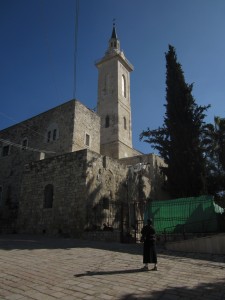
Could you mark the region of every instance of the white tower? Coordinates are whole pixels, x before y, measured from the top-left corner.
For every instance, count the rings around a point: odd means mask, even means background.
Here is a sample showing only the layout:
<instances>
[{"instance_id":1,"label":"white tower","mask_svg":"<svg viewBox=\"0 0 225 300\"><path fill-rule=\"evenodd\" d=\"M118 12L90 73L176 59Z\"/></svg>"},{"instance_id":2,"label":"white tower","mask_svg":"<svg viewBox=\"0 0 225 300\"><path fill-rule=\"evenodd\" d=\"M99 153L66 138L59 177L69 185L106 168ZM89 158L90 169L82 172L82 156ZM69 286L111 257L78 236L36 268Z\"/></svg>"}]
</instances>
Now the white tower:
<instances>
[{"instance_id":1,"label":"white tower","mask_svg":"<svg viewBox=\"0 0 225 300\"><path fill-rule=\"evenodd\" d=\"M115 26L113 23L113 28L107 51L106 51L105 56L96 62L96 66L98 69L98 97L97 112L101 118L101 126L100 149L101 154L116 158L122 158L132 156L134 155L135 150L132 149L132 133L130 91L130 72L133 71L133 67L129 61L125 57L124 53L120 49L120 43L117 37Z\"/></svg>"}]
</instances>

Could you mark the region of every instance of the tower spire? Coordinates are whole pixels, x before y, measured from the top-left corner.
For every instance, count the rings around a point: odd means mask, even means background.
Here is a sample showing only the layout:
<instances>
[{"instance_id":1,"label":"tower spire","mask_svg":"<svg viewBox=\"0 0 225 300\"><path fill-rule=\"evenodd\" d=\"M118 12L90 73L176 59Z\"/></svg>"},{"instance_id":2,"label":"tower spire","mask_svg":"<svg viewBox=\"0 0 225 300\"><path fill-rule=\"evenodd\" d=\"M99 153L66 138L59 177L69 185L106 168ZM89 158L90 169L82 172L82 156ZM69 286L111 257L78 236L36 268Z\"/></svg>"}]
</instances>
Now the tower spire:
<instances>
[{"instance_id":1,"label":"tower spire","mask_svg":"<svg viewBox=\"0 0 225 300\"><path fill-rule=\"evenodd\" d=\"M115 19L113 22L113 26L112 33L105 56L96 62L99 73L98 74L98 97L97 112L101 119L100 148L101 155L106 155L118 159L131 156L136 153L132 146L131 104L130 99L130 72L133 71L133 66L129 63L124 54L120 49L120 43L116 33Z\"/></svg>"},{"instance_id":2,"label":"tower spire","mask_svg":"<svg viewBox=\"0 0 225 300\"><path fill-rule=\"evenodd\" d=\"M113 28L112 32L111 39L117 39L116 29L115 24L115 20L116 20L114 17L113 22Z\"/></svg>"},{"instance_id":3,"label":"tower spire","mask_svg":"<svg viewBox=\"0 0 225 300\"><path fill-rule=\"evenodd\" d=\"M106 50L106 54L115 53L113 52L119 53L120 51L120 43L118 39L116 31L115 18L113 20L113 26L111 38L110 38L107 51Z\"/></svg>"}]
</instances>

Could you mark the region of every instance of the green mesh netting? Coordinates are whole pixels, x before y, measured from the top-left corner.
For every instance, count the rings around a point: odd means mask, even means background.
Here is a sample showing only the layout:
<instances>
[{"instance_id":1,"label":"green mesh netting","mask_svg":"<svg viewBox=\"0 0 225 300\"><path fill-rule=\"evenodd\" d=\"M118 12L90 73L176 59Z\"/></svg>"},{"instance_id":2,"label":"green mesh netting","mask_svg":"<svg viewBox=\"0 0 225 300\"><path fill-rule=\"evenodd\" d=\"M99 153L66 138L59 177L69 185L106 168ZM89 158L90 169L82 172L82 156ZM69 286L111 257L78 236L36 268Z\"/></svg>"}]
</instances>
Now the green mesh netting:
<instances>
[{"instance_id":1,"label":"green mesh netting","mask_svg":"<svg viewBox=\"0 0 225 300\"><path fill-rule=\"evenodd\" d=\"M212 196L201 196L199 197L181 198L172 200L160 201L153 201L148 204L145 214L145 220L148 218L152 218L154 223L155 230L159 233L165 231L169 233L175 233L188 232L192 233L203 232L217 232L219 228L218 227L217 213L222 213L224 210L214 203Z\"/></svg>"}]
</instances>

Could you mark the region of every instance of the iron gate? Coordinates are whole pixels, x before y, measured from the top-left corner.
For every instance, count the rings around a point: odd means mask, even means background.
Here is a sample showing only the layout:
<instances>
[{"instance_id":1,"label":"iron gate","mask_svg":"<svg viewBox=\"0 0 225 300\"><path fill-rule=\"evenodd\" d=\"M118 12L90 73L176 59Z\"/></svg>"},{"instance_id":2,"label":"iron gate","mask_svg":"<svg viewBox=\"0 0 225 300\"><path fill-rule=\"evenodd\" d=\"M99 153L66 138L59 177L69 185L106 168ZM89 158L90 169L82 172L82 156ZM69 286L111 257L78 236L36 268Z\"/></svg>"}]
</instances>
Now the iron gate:
<instances>
[{"instance_id":1,"label":"iron gate","mask_svg":"<svg viewBox=\"0 0 225 300\"><path fill-rule=\"evenodd\" d=\"M144 224L144 213L147 205L146 201L125 202L121 201L111 201L107 199L102 199L98 204L92 205L87 206L87 228L90 230L103 230L105 224L109 228L120 231L120 241L123 243L135 243L140 240L141 230Z\"/></svg>"}]
</instances>

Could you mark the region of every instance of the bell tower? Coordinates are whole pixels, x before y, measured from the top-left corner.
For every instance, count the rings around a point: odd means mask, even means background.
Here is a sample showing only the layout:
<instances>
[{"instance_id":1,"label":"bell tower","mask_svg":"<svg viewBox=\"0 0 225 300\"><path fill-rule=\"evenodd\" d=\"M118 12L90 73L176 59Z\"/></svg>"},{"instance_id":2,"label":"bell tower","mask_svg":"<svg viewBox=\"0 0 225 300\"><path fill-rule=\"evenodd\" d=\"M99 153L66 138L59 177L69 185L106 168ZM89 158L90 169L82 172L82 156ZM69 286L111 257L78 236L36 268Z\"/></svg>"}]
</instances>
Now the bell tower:
<instances>
[{"instance_id":1,"label":"bell tower","mask_svg":"<svg viewBox=\"0 0 225 300\"><path fill-rule=\"evenodd\" d=\"M132 146L132 133L131 112L130 89L130 72L134 69L132 65L125 57L124 53L120 49L120 43L116 31L115 24L113 24L113 28L111 36L109 40L108 47L103 58L102 58L96 62L96 66L98 69L98 95L97 112L101 118L100 151L102 155L106 155L118 159L135 155Z\"/></svg>"}]
</instances>

